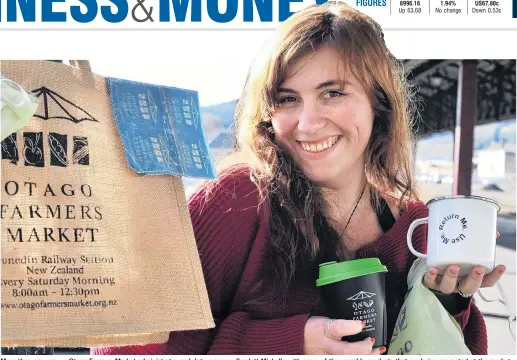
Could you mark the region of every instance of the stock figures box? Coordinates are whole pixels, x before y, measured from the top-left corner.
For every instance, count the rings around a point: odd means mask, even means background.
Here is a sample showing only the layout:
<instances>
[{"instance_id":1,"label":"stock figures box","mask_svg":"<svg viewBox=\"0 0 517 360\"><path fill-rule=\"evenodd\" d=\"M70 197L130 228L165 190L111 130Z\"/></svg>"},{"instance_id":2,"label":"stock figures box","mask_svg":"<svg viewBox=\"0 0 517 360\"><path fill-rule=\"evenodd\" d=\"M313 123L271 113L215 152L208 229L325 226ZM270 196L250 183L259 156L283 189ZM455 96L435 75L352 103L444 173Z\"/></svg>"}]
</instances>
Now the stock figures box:
<instances>
[{"instance_id":1,"label":"stock figures box","mask_svg":"<svg viewBox=\"0 0 517 360\"><path fill-rule=\"evenodd\" d=\"M2 141L1 177L2 181L1 268L2 307L1 346L86 346L136 344L166 342L170 331L213 328L213 321L180 175L213 178L213 169L200 121L197 93L100 77L86 70L48 61L1 61L1 75L17 83L38 98L39 107L27 126Z\"/></svg>"}]
</instances>

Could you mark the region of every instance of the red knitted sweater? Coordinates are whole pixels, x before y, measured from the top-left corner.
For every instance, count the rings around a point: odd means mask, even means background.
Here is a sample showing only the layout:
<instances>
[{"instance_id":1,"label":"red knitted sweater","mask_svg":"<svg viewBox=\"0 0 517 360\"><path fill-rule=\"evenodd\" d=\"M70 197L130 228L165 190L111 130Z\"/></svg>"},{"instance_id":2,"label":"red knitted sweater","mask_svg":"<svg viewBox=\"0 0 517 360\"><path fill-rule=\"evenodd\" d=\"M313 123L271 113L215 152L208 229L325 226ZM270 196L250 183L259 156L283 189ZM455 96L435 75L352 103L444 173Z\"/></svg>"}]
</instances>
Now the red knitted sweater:
<instances>
[{"instance_id":1,"label":"red knitted sweater","mask_svg":"<svg viewBox=\"0 0 517 360\"><path fill-rule=\"evenodd\" d=\"M262 295L256 291L262 279L258 277L264 264L263 257L269 233L269 219L267 206L260 205L256 187L249 178L249 171L241 168L233 170L230 175L221 176L215 187L208 191L204 187L189 198L189 208L216 327L208 330L176 332L171 333L168 343L91 349L92 354L125 354L134 355L153 354L157 355L176 354L273 354L296 355L303 353L304 326L309 315L326 315L320 297L320 291L315 285L316 273L309 279L296 279L285 304L252 302ZM389 340L407 290L407 274L415 258L406 247L406 233L413 220L427 216L427 209L422 202L412 201L391 229L373 243L362 248L356 254L357 258L378 257L388 269L386 276L387 326ZM487 339L486 328L482 315L473 302L469 301L466 309L454 315L463 330L466 343L473 354L487 354ZM413 244L418 251L425 252L426 242L426 226L420 226L414 231Z\"/></svg>"}]
</instances>

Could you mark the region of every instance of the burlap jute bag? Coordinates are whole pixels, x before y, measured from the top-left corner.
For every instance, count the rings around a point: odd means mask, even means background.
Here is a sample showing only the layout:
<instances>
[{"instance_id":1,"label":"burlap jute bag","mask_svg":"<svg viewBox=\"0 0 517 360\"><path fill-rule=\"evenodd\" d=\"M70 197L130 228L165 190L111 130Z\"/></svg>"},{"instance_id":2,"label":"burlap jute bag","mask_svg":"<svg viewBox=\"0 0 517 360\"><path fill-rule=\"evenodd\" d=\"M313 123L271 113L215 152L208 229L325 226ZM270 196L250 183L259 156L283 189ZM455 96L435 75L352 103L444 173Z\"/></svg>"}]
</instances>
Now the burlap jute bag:
<instances>
[{"instance_id":1,"label":"burlap jute bag","mask_svg":"<svg viewBox=\"0 0 517 360\"><path fill-rule=\"evenodd\" d=\"M214 326L181 178L173 176L142 176L127 167L124 151L113 116L105 78L83 69L48 61L0 61L0 73L39 97L39 108L27 126L2 141L1 184L2 313L1 336L3 346L86 346L134 344L165 342L170 331L205 329Z\"/></svg>"}]
</instances>

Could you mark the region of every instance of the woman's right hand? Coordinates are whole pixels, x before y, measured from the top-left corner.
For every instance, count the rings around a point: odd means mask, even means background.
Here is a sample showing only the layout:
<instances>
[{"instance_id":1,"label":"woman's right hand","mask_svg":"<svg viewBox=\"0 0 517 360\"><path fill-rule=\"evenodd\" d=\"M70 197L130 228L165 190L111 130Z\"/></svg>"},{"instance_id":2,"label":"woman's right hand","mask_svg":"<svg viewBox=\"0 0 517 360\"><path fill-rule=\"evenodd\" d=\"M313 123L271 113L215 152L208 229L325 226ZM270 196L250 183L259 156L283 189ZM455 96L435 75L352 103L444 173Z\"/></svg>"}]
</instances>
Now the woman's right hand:
<instances>
[{"instance_id":1,"label":"woman's right hand","mask_svg":"<svg viewBox=\"0 0 517 360\"><path fill-rule=\"evenodd\" d=\"M385 347L373 349L375 339L367 338L365 340L356 342L348 342L340 340L344 336L348 336L358 334L363 328L363 322L354 320L341 320L341 319L330 321L331 319L324 317L310 317L306 323L304 331L304 355L380 355L386 351Z\"/></svg>"}]
</instances>

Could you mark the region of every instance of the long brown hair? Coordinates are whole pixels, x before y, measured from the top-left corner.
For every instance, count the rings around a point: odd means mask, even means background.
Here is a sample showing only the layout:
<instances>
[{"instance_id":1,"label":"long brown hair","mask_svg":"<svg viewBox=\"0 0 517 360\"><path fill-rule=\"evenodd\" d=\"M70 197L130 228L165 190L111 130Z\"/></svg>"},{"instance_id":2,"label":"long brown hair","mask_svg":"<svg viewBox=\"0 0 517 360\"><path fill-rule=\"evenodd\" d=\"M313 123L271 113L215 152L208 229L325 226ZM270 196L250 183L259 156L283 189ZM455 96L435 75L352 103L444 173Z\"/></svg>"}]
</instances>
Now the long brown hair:
<instances>
[{"instance_id":1,"label":"long brown hair","mask_svg":"<svg viewBox=\"0 0 517 360\"><path fill-rule=\"evenodd\" d=\"M321 5L312 6L294 14L280 26L250 68L243 93L236 107L235 120L237 128L238 148L232 159L244 159L252 165L252 174L264 199L270 204L271 212L270 248L268 254L268 268L271 272L274 289L285 295L295 273L313 265L314 260L321 256L326 259L332 256L342 259L349 258L336 231L325 214L325 206L320 189L310 181L288 152L277 144L271 122L278 87L283 82L287 67L294 61L324 46L330 46L336 49L342 58L345 68L363 84L370 98L375 115L372 133L367 150L365 171L369 183L376 193L397 197L401 209L409 198L416 197L412 178L411 149L413 142L411 131L409 91L400 65L386 46L380 26L369 17L341 2L328 2Z\"/></svg>"}]
</instances>

